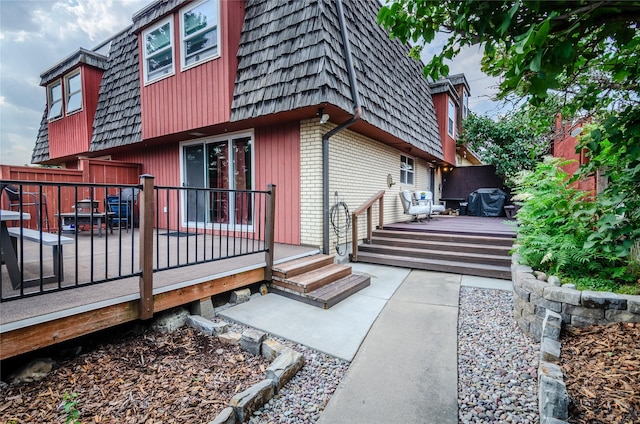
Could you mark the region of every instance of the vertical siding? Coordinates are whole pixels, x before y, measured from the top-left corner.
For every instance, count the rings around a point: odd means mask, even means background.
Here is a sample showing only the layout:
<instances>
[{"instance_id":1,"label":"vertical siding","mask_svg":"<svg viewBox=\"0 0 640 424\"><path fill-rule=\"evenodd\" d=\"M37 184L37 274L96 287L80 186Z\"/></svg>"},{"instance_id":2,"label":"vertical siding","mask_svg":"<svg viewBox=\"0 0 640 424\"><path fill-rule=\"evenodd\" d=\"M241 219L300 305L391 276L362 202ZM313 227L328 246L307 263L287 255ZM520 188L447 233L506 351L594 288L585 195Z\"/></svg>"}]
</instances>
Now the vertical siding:
<instances>
[{"instance_id":1,"label":"vertical siding","mask_svg":"<svg viewBox=\"0 0 640 424\"><path fill-rule=\"evenodd\" d=\"M297 121L276 126L262 127L255 130L255 176L256 189L263 191L270 182L277 186L275 241L281 243L300 244L300 127Z\"/></svg>"},{"instance_id":2,"label":"vertical siding","mask_svg":"<svg viewBox=\"0 0 640 424\"><path fill-rule=\"evenodd\" d=\"M237 66L237 52L244 14L244 2L233 1L220 3L221 56L184 71L180 71L180 34L179 10L173 15L174 35L174 54L175 74L169 77L145 86L143 72L140 73L142 117L143 126L142 131L143 139L146 139L221 123L228 121L230 117L233 88ZM143 53L140 46L139 57L143 60ZM139 46L143 45L139 34ZM141 71L143 66L141 61Z\"/></svg>"},{"instance_id":3,"label":"vertical siding","mask_svg":"<svg viewBox=\"0 0 640 424\"><path fill-rule=\"evenodd\" d=\"M432 96L436 113L442 148L444 161L452 165L456 165L456 160L455 156L456 152L456 142L448 133L448 100L449 98L447 93L437 93Z\"/></svg>"},{"instance_id":4,"label":"vertical siding","mask_svg":"<svg viewBox=\"0 0 640 424\"><path fill-rule=\"evenodd\" d=\"M48 124L49 139L49 151L51 159L67 156L82 154L89 151L89 146L92 133L92 127L97 105L99 88L102 76L102 71L91 67L81 66L81 73L82 89L83 101L82 110L69 116L64 116L60 119L53 121ZM63 77L63 94L66 89ZM66 108L66 103L62 106Z\"/></svg>"}]
</instances>

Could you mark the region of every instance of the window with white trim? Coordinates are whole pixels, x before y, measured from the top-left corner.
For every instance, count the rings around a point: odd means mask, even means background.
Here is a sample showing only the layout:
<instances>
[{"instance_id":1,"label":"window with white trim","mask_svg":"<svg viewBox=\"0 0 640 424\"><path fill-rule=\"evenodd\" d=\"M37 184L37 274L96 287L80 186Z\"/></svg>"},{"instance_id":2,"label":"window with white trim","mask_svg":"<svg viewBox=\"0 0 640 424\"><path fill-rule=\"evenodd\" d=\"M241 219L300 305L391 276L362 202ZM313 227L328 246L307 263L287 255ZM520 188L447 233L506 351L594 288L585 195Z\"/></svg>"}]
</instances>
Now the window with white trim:
<instances>
[{"instance_id":1,"label":"window with white trim","mask_svg":"<svg viewBox=\"0 0 640 424\"><path fill-rule=\"evenodd\" d=\"M47 120L53 120L61 117L63 112L62 85L61 80L58 80L48 86L47 94L48 100L48 109Z\"/></svg>"},{"instance_id":2,"label":"window with white trim","mask_svg":"<svg viewBox=\"0 0 640 424\"><path fill-rule=\"evenodd\" d=\"M143 52L144 60L143 64L144 72L144 79L145 83L149 83L174 73L173 48L173 33L171 16L157 24L144 31L143 36L144 47Z\"/></svg>"},{"instance_id":3,"label":"window with white trim","mask_svg":"<svg viewBox=\"0 0 640 424\"><path fill-rule=\"evenodd\" d=\"M196 65L205 61L219 56L219 33L218 29L219 17L218 8L220 3L216 0L204 0L188 8L183 9L180 13L181 32L180 30L182 68L184 69Z\"/></svg>"},{"instance_id":4,"label":"window with white trim","mask_svg":"<svg viewBox=\"0 0 640 424\"><path fill-rule=\"evenodd\" d=\"M455 114L456 112L455 105L452 99L450 97L448 100L448 134L453 138L455 138L455 132L456 118Z\"/></svg>"},{"instance_id":5,"label":"window with white trim","mask_svg":"<svg viewBox=\"0 0 640 424\"><path fill-rule=\"evenodd\" d=\"M81 74L79 69L78 71L68 75L65 78L66 104L66 114L78 111L82 109L82 91Z\"/></svg>"},{"instance_id":6,"label":"window with white trim","mask_svg":"<svg viewBox=\"0 0 640 424\"><path fill-rule=\"evenodd\" d=\"M414 185L414 159L404 155L401 155L400 181L401 184Z\"/></svg>"},{"instance_id":7,"label":"window with white trim","mask_svg":"<svg viewBox=\"0 0 640 424\"><path fill-rule=\"evenodd\" d=\"M462 117L463 119L467 118L469 110L468 106L469 96L469 95L466 90L463 89L463 104Z\"/></svg>"}]
</instances>

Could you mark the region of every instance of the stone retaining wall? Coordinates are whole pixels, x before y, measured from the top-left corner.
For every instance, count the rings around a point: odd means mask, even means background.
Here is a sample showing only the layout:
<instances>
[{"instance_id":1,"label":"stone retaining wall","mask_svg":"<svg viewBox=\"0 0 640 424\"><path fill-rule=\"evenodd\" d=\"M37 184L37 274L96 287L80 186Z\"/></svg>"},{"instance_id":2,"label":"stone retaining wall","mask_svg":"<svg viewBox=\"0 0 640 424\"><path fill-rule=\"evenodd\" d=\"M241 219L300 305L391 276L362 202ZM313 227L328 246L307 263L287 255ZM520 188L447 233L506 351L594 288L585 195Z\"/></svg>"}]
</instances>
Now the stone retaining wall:
<instances>
[{"instance_id":1,"label":"stone retaining wall","mask_svg":"<svg viewBox=\"0 0 640 424\"><path fill-rule=\"evenodd\" d=\"M609 292L581 291L568 284L562 285L557 278L552 276L548 278L539 272L537 278L530 267L517 264L517 259L514 254L512 266L512 275L514 294L514 306L515 318L521 330L537 341L541 341L542 329L542 324L548 310L558 313L561 317L563 324L579 327L594 324L605 324L619 322L627 322L640 323L640 295L620 295Z\"/></svg>"},{"instance_id":2,"label":"stone retaining wall","mask_svg":"<svg viewBox=\"0 0 640 424\"><path fill-rule=\"evenodd\" d=\"M562 285L557 277L547 277L541 273L534 273L530 267L517 264L517 256L513 255L512 278L513 282L515 319L523 332L541 343L540 358L538 372L538 393L540 422L550 424L565 424L568 417L568 409L569 399L560 364L561 349L560 336L563 325L582 326L620 322L640 323L640 296L620 295L609 292L579 291L569 284Z\"/></svg>"}]
</instances>

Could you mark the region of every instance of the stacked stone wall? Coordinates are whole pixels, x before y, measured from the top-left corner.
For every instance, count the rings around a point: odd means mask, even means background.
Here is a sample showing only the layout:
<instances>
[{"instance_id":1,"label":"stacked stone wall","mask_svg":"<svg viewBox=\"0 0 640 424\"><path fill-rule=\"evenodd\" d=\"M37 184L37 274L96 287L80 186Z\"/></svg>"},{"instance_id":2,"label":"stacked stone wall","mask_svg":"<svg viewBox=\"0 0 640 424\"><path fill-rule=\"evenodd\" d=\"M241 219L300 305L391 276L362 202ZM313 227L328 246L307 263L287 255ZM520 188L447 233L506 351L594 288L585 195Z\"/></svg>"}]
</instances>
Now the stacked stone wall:
<instances>
[{"instance_id":1,"label":"stacked stone wall","mask_svg":"<svg viewBox=\"0 0 640 424\"><path fill-rule=\"evenodd\" d=\"M513 256L512 275L514 294L514 314L519 327L525 333L537 341L541 341L542 331L542 324L548 310L559 314L563 324L578 327L587 326L593 324L605 324L619 322L640 323L640 295L621 295L610 292L582 291L576 289L570 284L561 285L559 279L551 277L547 278L540 273L537 277L530 267L517 264L517 256Z\"/></svg>"}]
</instances>

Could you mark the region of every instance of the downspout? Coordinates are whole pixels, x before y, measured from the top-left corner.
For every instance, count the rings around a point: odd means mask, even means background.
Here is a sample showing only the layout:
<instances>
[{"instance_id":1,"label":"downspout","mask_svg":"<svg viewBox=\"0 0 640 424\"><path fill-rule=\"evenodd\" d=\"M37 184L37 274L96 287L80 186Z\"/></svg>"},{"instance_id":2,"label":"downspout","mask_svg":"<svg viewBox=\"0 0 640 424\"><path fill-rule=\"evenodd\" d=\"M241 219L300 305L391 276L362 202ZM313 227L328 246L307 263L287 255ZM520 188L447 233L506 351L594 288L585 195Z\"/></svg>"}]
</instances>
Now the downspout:
<instances>
[{"instance_id":1,"label":"downspout","mask_svg":"<svg viewBox=\"0 0 640 424\"><path fill-rule=\"evenodd\" d=\"M323 253L328 255L329 249L329 215L330 211L329 202L330 197L329 192L329 140L332 136L349 127L362 118L362 112L355 72L353 65L349 40L346 28L342 0L336 0L337 11L340 25L340 29L342 36L344 55L348 73L352 97L354 104L354 112L352 117L347 121L339 125L323 135L322 140L323 205Z\"/></svg>"}]
</instances>

